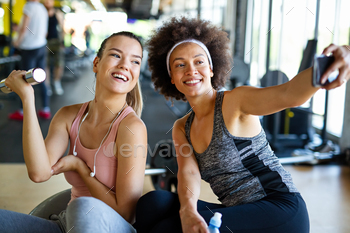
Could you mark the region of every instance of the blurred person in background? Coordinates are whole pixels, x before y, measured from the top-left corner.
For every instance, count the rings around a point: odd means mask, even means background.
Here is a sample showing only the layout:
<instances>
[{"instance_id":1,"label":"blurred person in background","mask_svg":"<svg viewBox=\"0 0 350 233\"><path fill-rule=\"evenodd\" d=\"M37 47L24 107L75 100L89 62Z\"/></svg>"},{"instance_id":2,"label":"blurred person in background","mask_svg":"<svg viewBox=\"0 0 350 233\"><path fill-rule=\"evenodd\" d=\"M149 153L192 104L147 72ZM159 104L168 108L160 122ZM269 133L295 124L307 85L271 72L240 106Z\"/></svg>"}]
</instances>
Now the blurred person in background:
<instances>
[{"instance_id":1,"label":"blurred person in background","mask_svg":"<svg viewBox=\"0 0 350 233\"><path fill-rule=\"evenodd\" d=\"M54 4L54 0L44 0L44 5L47 10L49 18L48 23L47 45L48 49L47 54L47 66L46 70L47 76L46 82L48 89L48 94L50 95L52 94L51 83L51 67L53 67L53 81L52 85L54 94L61 95L64 93L61 83L63 73L64 61L64 35L63 24L64 16L62 12L55 9Z\"/></svg>"},{"instance_id":2,"label":"blurred person in background","mask_svg":"<svg viewBox=\"0 0 350 233\"><path fill-rule=\"evenodd\" d=\"M89 50L90 48L91 32L91 26L89 25L88 24L85 28L84 34L85 38L86 46L86 50Z\"/></svg>"},{"instance_id":3,"label":"blurred person in background","mask_svg":"<svg viewBox=\"0 0 350 233\"><path fill-rule=\"evenodd\" d=\"M47 42L46 38L48 25L48 14L46 9L40 2L39 0L28 0L23 9L23 14L18 31L18 36L13 43L14 47L20 50L21 56L22 57L20 66L22 70L28 70L32 68L39 68L46 69L46 56L47 50L46 46ZM47 93L47 89L45 83L42 83L38 85L41 89L42 109L38 113L39 117L46 119L51 119L51 114L49 104L49 97ZM12 120L23 120L23 115L22 102L19 109L7 117Z\"/></svg>"}]
</instances>

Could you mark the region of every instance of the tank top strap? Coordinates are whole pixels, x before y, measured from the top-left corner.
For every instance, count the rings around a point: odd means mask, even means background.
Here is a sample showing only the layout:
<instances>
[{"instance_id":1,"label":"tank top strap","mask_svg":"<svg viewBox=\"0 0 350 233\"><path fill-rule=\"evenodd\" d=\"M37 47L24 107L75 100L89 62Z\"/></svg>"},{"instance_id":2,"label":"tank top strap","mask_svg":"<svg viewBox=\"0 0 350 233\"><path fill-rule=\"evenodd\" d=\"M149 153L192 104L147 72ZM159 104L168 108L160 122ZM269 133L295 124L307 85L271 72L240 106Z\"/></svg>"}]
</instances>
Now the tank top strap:
<instances>
[{"instance_id":1,"label":"tank top strap","mask_svg":"<svg viewBox=\"0 0 350 233\"><path fill-rule=\"evenodd\" d=\"M195 114L193 110L192 110L189 116L186 121L185 126L185 130L186 138L191 146L192 146L191 140L190 137L190 133L191 125L193 121L194 116Z\"/></svg>"},{"instance_id":2,"label":"tank top strap","mask_svg":"<svg viewBox=\"0 0 350 233\"><path fill-rule=\"evenodd\" d=\"M224 93L223 91L218 91L216 97L214 113L214 126L213 130L217 129L216 128L215 125L224 123L223 119L222 110L222 105L223 101Z\"/></svg>"},{"instance_id":3,"label":"tank top strap","mask_svg":"<svg viewBox=\"0 0 350 233\"><path fill-rule=\"evenodd\" d=\"M215 125L219 123L220 125L223 121L222 112L222 105L224 93L225 92L221 91L217 93L215 101L214 118L214 123L213 127L214 132L216 128ZM194 115L195 115L194 111L192 111L186 121L185 126L185 131L186 137L190 145L192 146L192 145L190 137L190 133L191 125L193 121ZM214 134L216 133L215 131Z\"/></svg>"},{"instance_id":4,"label":"tank top strap","mask_svg":"<svg viewBox=\"0 0 350 233\"><path fill-rule=\"evenodd\" d=\"M114 139L117 133L119 126L120 122L129 114L133 112L134 112L133 108L129 106L127 106L122 112L113 124L110 134L108 137L114 135L114 136L113 140Z\"/></svg>"},{"instance_id":5,"label":"tank top strap","mask_svg":"<svg viewBox=\"0 0 350 233\"><path fill-rule=\"evenodd\" d=\"M84 102L77 114L72 124L70 132L71 137L76 137L78 130L79 124L82 117L88 106L89 102L86 102L85 104Z\"/></svg>"}]
</instances>

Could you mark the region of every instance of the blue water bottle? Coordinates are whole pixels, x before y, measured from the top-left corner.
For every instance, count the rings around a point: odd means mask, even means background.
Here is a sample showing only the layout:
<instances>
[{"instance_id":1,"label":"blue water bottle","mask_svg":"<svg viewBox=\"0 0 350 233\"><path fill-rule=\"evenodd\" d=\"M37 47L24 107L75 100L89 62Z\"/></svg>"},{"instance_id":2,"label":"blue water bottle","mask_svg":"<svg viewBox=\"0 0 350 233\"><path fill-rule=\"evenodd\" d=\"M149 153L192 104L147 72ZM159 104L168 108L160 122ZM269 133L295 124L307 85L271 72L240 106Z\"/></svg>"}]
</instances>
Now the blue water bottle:
<instances>
[{"instance_id":1,"label":"blue water bottle","mask_svg":"<svg viewBox=\"0 0 350 233\"><path fill-rule=\"evenodd\" d=\"M215 212L213 217L210 220L208 229L209 231L209 233L220 233L219 229L221 225L222 222L221 219L222 214L218 212Z\"/></svg>"}]
</instances>

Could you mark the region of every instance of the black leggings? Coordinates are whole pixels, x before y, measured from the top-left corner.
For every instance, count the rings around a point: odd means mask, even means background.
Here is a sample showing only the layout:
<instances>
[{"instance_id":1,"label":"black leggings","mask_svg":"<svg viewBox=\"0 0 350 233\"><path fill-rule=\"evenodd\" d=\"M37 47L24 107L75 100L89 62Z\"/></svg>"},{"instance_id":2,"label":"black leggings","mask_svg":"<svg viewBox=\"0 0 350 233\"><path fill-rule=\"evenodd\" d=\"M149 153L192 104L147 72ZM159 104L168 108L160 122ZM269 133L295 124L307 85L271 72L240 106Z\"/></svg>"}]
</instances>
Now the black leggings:
<instances>
[{"instance_id":1,"label":"black leggings","mask_svg":"<svg viewBox=\"0 0 350 233\"><path fill-rule=\"evenodd\" d=\"M29 50L21 50L21 69L26 71L32 68L41 68L45 70L46 68L46 60L47 50L46 45L42 47L37 49ZM42 107L49 107L49 97L47 94L47 88L44 82L38 85L39 88L40 86L41 91ZM21 101L21 108L23 108L22 103Z\"/></svg>"},{"instance_id":2,"label":"black leggings","mask_svg":"<svg viewBox=\"0 0 350 233\"><path fill-rule=\"evenodd\" d=\"M268 196L256 202L230 207L226 207L219 204L210 203L199 200L197 206L198 212L205 220L208 223L214 212L220 212L222 215L222 224L220 228L220 233L309 233L309 219L307 209L305 203L300 194L296 193L279 193ZM179 211L180 206L179 202L178 195L167 191L152 191L141 197L137 205L136 216L136 222L134 225L138 233L176 233L182 232Z\"/></svg>"}]
</instances>

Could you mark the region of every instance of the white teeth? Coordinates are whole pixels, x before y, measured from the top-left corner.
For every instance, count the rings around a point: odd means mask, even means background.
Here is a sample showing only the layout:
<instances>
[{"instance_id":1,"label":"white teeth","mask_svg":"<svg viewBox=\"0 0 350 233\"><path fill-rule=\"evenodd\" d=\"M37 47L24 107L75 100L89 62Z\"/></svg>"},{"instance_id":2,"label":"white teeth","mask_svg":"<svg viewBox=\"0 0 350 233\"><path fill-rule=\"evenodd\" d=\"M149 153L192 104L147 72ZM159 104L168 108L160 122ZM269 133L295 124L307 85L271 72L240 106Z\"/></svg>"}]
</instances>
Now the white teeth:
<instances>
[{"instance_id":1,"label":"white teeth","mask_svg":"<svg viewBox=\"0 0 350 233\"><path fill-rule=\"evenodd\" d=\"M123 81L127 81L127 78L123 75L119 74L115 74L114 72L113 77L122 79Z\"/></svg>"},{"instance_id":2,"label":"white teeth","mask_svg":"<svg viewBox=\"0 0 350 233\"><path fill-rule=\"evenodd\" d=\"M201 81L199 80L191 80L184 82L187 84L191 84L198 83Z\"/></svg>"}]
</instances>

